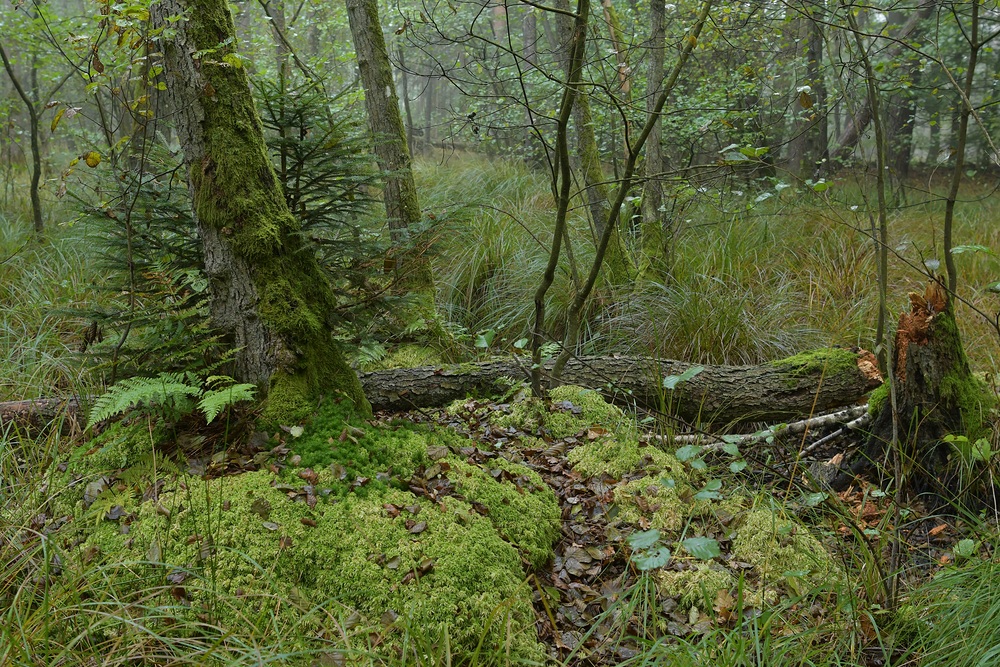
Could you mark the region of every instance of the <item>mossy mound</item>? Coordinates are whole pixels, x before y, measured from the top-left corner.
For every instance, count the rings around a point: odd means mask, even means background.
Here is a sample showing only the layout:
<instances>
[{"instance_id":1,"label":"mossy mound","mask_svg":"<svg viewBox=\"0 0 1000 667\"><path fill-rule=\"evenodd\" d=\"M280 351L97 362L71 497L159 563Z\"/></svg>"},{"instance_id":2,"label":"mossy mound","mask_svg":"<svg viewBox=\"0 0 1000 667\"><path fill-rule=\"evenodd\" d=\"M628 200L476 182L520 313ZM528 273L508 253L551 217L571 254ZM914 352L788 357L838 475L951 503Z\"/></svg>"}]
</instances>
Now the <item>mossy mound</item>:
<instances>
[{"instance_id":1,"label":"mossy mound","mask_svg":"<svg viewBox=\"0 0 1000 667\"><path fill-rule=\"evenodd\" d=\"M487 516L501 536L517 548L532 568L541 567L552 555L552 545L560 535L561 513L553 492L534 471L502 459L496 459L494 468L487 472L480 467L450 458L450 469L446 475L454 482L456 492L469 503L481 504L487 508Z\"/></svg>"},{"instance_id":2,"label":"mossy mound","mask_svg":"<svg viewBox=\"0 0 1000 667\"><path fill-rule=\"evenodd\" d=\"M759 577L757 589L761 602L772 603L783 593L805 594L811 591L837 589L842 587L846 580L842 568L833 560L820 542L809 529L777 508L755 508L740 516L732 543L732 553L735 558L753 566L753 572Z\"/></svg>"},{"instance_id":3,"label":"mossy mound","mask_svg":"<svg viewBox=\"0 0 1000 667\"><path fill-rule=\"evenodd\" d=\"M664 597L676 597L680 606L685 609L696 607L703 610L711 609L720 590L731 590L736 587L737 579L735 575L720 565L712 563L699 563L688 569L659 571L656 576L657 588Z\"/></svg>"},{"instance_id":4,"label":"mossy mound","mask_svg":"<svg viewBox=\"0 0 1000 667\"><path fill-rule=\"evenodd\" d=\"M712 602L720 590L733 591L739 577L743 576L743 601L746 606L759 608L776 603L782 597L808 595L842 588L846 580L842 569L833 561L824 547L806 527L775 509L739 510L743 500L736 498L710 504L706 501L684 502L670 489L659 488L649 480L640 480L629 487L643 485L641 511L634 495L623 492L616 493L621 519L633 524L642 523L666 532L663 538L675 555L683 552L680 542L681 531L690 526L692 520L706 519L710 513L726 514L731 530L731 556L733 560L751 566L740 574L717 562L685 563L683 568L658 571L655 576L660 594L666 597L677 597L681 605L703 607L704 601Z\"/></svg>"},{"instance_id":5,"label":"mossy mound","mask_svg":"<svg viewBox=\"0 0 1000 667\"><path fill-rule=\"evenodd\" d=\"M534 632L534 618L518 551L499 535L491 520L478 514L470 504L452 496L436 504L399 489L384 489L365 498L356 495L322 498L311 508L302 495L267 471L257 471L210 481L183 475L161 489L157 500L127 506L120 521L99 521L79 548L81 553L109 564L153 560L166 566L138 566L135 586L160 586L175 572L190 573L200 584L185 586L185 601L192 614L210 614L223 628L252 623L273 626L276 632L300 626L308 611L334 602L358 610L362 620L357 627L368 629L397 614L433 634L447 631L456 651L471 651L480 643L495 648L510 645L513 656L538 660L543 655ZM321 630L318 615L302 632Z\"/></svg>"},{"instance_id":6,"label":"mossy mound","mask_svg":"<svg viewBox=\"0 0 1000 667\"><path fill-rule=\"evenodd\" d=\"M614 434L585 443L572 450L567 456L575 471L587 477L606 474L618 480L628 473L643 470L653 473L660 472L677 479L686 479L688 475L684 467L674 456L656 448L639 442L635 434Z\"/></svg>"},{"instance_id":7,"label":"mossy mound","mask_svg":"<svg viewBox=\"0 0 1000 667\"><path fill-rule=\"evenodd\" d=\"M550 558L560 525L560 510L552 490L529 468L495 457L478 466L461 452L474 444L456 433L396 423L378 427L357 421L339 404L330 404L300 433L287 433L285 454L262 453L275 467L208 480L180 472L184 466L161 456L135 428L122 427L103 436L100 445L79 447L67 460L52 467L52 512L69 517L61 543L74 545L78 563L121 571L119 589L137 596L162 596L162 604L172 605L169 582L184 579L182 603L193 623L205 617L225 628L251 624L261 631L309 637L321 631L329 608L356 610L359 642L369 630L388 635L389 646L403 630L384 630L385 619L396 616L428 637L447 636L455 653L471 652L478 646L508 650L517 659L541 660L523 564L538 567ZM414 482L429 489L418 496L407 489ZM153 494L152 477L164 480ZM159 585L163 593L148 593Z\"/></svg>"},{"instance_id":8,"label":"mossy mound","mask_svg":"<svg viewBox=\"0 0 1000 667\"><path fill-rule=\"evenodd\" d=\"M550 390L551 403L547 403L532 397L524 398L513 405L509 414L498 414L490 419L491 423L502 428L512 427L529 434L537 434L541 429L553 438L563 438L576 435L594 426L613 431L634 426L633 422L617 407L606 402L599 392L574 386L566 385Z\"/></svg>"},{"instance_id":9,"label":"mossy mound","mask_svg":"<svg viewBox=\"0 0 1000 667\"><path fill-rule=\"evenodd\" d=\"M634 525L646 525L670 533L679 532L693 519L710 519L715 512L731 516L742 509L742 501L738 498L722 500L695 499L696 488L692 487L690 476L683 474L675 476L650 476L621 485L615 489L615 502L619 510L618 519Z\"/></svg>"}]
</instances>

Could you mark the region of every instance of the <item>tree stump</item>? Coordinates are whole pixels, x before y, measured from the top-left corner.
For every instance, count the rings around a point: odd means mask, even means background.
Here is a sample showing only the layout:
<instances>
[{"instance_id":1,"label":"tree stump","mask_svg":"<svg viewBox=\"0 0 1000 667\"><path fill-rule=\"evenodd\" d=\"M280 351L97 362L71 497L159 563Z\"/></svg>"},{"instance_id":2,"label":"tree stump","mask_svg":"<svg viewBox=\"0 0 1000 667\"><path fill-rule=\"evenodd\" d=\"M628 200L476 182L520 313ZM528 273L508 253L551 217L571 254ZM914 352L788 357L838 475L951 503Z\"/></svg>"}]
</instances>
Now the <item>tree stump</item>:
<instances>
[{"instance_id":1,"label":"tree stump","mask_svg":"<svg viewBox=\"0 0 1000 667\"><path fill-rule=\"evenodd\" d=\"M874 415L867 450L870 464L884 462L893 438L893 418L897 419L897 432L911 477L910 488L917 491L935 489L939 492L948 488L954 472L949 464L952 447L942 439L948 434L965 435L971 442L985 433L988 414L996 401L986 385L972 374L962 344L952 304L941 282L935 278L928 285L923 295L910 293L910 311L900 315L895 341L896 410L893 414L887 385L873 394Z\"/></svg>"}]
</instances>

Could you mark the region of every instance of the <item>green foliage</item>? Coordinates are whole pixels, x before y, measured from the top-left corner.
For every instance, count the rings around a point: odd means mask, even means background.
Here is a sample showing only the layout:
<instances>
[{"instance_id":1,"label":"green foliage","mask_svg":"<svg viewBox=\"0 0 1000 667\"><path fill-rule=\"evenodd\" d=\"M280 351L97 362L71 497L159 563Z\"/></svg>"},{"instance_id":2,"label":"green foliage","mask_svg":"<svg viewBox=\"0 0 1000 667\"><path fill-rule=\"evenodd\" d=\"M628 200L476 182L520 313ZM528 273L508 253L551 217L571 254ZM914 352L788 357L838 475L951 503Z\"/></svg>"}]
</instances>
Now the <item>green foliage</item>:
<instances>
[{"instance_id":1,"label":"green foliage","mask_svg":"<svg viewBox=\"0 0 1000 667\"><path fill-rule=\"evenodd\" d=\"M197 377L189 373L162 373L156 377L132 377L121 380L96 399L92 407L87 425L88 429L99 423L137 409L153 414L172 422L196 408L203 413L208 423L212 422L217 415L237 402L254 400L255 385L234 383L231 377L213 376L206 380L207 388L203 388Z\"/></svg>"},{"instance_id":2,"label":"green foliage","mask_svg":"<svg viewBox=\"0 0 1000 667\"><path fill-rule=\"evenodd\" d=\"M989 560L976 559L961 567L946 568L915 590L908 600L906 619L907 625L900 624L900 630L908 632L914 645L914 652L921 656L921 665L933 666L966 667L990 664L996 660L1000 643L1000 589L997 585L1000 567Z\"/></svg>"},{"instance_id":3,"label":"green foliage","mask_svg":"<svg viewBox=\"0 0 1000 667\"><path fill-rule=\"evenodd\" d=\"M179 177L180 157L156 142L150 142L145 159L146 170L136 178L121 178L111 163L98 168L93 186L98 193L111 193L88 201L80 197L81 223L98 235L102 242L96 245L96 264L106 275L100 300L77 314L93 322L96 334L82 348L88 361L113 379L135 375L151 375L161 372L210 372L230 357L209 325L209 283L202 269L201 246L191 211L186 181Z\"/></svg>"}]
</instances>

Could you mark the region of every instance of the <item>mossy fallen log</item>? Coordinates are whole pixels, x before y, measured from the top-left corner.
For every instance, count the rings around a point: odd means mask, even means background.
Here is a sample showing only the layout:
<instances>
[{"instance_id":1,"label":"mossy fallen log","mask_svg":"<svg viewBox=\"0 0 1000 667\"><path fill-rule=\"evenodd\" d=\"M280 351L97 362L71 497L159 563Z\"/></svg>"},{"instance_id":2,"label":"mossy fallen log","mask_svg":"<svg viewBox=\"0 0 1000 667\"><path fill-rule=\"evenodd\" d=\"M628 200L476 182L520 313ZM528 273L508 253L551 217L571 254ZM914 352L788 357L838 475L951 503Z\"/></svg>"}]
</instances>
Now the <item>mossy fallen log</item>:
<instances>
[{"instance_id":1,"label":"mossy fallen log","mask_svg":"<svg viewBox=\"0 0 1000 667\"><path fill-rule=\"evenodd\" d=\"M579 357L568 362L561 378L562 382L602 391L610 399L621 404L666 410L686 420L720 424L735 422L778 422L821 412L856 403L883 381L869 352L830 348L811 351L765 364L740 366L703 366L701 371L672 390L664 389L664 378L679 376L697 365L684 362L637 357ZM373 409L398 411L442 406L468 395L493 396L508 390L511 380L528 380L530 361L518 357L480 362L383 370L364 373L359 378ZM0 404L0 424L15 424L20 428L37 429L60 418L64 429L79 428L79 400L41 399ZM542 365L550 371L552 361Z\"/></svg>"},{"instance_id":2,"label":"mossy fallen log","mask_svg":"<svg viewBox=\"0 0 1000 667\"><path fill-rule=\"evenodd\" d=\"M761 365L735 366L703 366L701 371L672 390L664 389L664 378L683 374L697 365L683 362L636 357L579 357L568 362L561 378L562 382L602 391L615 402L665 409L687 420L720 423L755 421L771 422L799 417L855 403L882 382L874 358L869 352L830 348L816 350ZM440 406L470 394L486 396L500 393L510 386L508 378L528 380L530 361L516 358L465 364L375 371L362 374L361 381L367 397L375 409L402 410ZM547 372L552 367L550 362L543 365Z\"/></svg>"}]
</instances>

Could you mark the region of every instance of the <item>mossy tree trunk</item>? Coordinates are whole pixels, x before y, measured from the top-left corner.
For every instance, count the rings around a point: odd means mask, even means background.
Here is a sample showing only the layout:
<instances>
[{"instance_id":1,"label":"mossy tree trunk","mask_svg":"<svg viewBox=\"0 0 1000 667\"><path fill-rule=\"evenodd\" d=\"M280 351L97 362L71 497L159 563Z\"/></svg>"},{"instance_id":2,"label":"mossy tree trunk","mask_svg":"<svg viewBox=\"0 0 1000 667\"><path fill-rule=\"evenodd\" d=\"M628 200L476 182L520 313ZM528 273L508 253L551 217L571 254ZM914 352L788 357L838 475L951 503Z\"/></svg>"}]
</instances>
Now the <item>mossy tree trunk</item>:
<instances>
[{"instance_id":1,"label":"mossy tree trunk","mask_svg":"<svg viewBox=\"0 0 1000 667\"><path fill-rule=\"evenodd\" d=\"M362 415L371 412L357 377L334 342L326 320L335 305L330 286L310 246L303 241L297 221L290 213L266 150L262 126L251 95L248 79L234 48L236 31L225 0L165 0L153 6L156 25L165 27L163 46L166 82L189 176L193 208L204 250L205 270L211 285L211 314L214 325L226 334L235 348L234 375L240 380L257 384L266 398L263 418L288 424L308 417L320 395L345 395ZM188 20L170 22L181 15Z\"/></svg>"},{"instance_id":2,"label":"mossy tree trunk","mask_svg":"<svg viewBox=\"0 0 1000 667\"><path fill-rule=\"evenodd\" d=\"M940 483L928 484L931 480L943 481L949 476L948 459L951 449L941 439L948 434L967 435L971 441L983 434L986 414L995 402L985 385L972 375L962 344L952 305L943 286L936 280L929 284L924 294L910 293L911 310L900 315L895 341L896 415L888 400L881 401L873 419L868 451L869 459L876 462L882 460L886 445L892 438L893 418L897 419L898 432L912 464L910 482L914 489L943 488Z\"/></svg>"},{"instance_id":3,"label":"mossy tree trunk","mask_svg":"<svg viewBox=\"0 0 1000 667\"><path fill-rule=\"evenodd\" d=\"M346 6L364 94L368 123L373 136L376 159L385 176L383 198L392 241L397 250L394 267L402 289L418 298L418 316L433 318L434 288L433 276L428 258L420 253L405 250L410 243L409 235L421 222L421 212L411 167L411 158L391 65L378 14L378 3L374 0L346 0Z\"/></svg>"}]
</instances>

